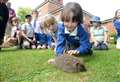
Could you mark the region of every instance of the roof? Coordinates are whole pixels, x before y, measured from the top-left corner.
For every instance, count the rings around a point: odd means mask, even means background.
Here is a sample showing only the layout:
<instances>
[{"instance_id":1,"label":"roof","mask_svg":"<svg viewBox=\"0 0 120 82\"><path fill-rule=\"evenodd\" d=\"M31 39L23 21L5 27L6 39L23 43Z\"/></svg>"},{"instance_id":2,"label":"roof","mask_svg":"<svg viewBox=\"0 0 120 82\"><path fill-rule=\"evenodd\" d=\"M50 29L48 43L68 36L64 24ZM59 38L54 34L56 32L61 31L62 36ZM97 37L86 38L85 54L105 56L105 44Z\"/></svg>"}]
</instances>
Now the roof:
<instances>
[{"instance_id":1,"label":"roof","mask_svg":"<svg viewBox=\"0 0 120 82\"><path fill-rule=\"evenodd\" d=\"M51 0L45 0L45 1L36 7L35 10L39 9L41 7L47 3L49 2L56 5L62 6L62 4L56 2L56 3Z\"/></svg>"},{"instance_id":2,"label":"roof","mask_svg":"<svg viewBox=\"0 0 120 82\"><path fill-rule=\"evenodd\" d=\"M102 24L112 22L113 20L113 18L112 18L102 21Z\"/></svg>"},{"instance_id":3,"label":"roof","mask_svg":"<svg viewBox=\"0 0 120 82\"><path fill-rule=\"evenodd\" d=\"M63 5L59 3L55 2L57 3L53 2L53 0L45 0L45 1L36 7L35 10L37 10L47 3L49 2L50 3L60 6L59 8L48 13L50 13L54 14L55 13L63 10ZM102 21L102 24L110 22L114 21L113 20L113 18L112 18ZM84 10L83 9L83 13L84 13L91 17L94 16L94 15Z\"/></svg>"},{"instance_id":4,"label":"roof","mask_svg":"<svg viewBox=\"0 0 120 82\"><path fill-rule=\"evenodd\" d=\"M50 13L54 14L55 13L63 10L63 5L59 3L56 3L51 0L45 0L45 1L36 7L35 10L39 9L40 8L44 5L49 2L50 3L60 6L59 8L53 11L49 12ZM83 13L84 13L90 16L90 17L94 16L92 14L84 10L83 9Z\"/></svg>"}]
</instances>

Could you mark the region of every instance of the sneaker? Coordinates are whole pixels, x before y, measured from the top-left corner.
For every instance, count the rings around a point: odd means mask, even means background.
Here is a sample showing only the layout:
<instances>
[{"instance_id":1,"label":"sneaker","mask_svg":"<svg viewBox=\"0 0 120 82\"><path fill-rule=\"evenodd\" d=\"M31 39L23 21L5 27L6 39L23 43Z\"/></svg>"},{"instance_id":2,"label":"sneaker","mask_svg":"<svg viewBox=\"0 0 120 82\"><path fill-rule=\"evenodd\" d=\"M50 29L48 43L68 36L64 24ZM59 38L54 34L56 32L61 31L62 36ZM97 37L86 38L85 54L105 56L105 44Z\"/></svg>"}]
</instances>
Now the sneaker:
<instances>
[{"instance_id":1,"label":"sneaker","mask_svg":"<svg viewBox=\"0 0 120 82\"><path fill-rule=\"evenodd\" d=\"M31 49L36 49L36 46L34 45L30 46L33 48Z\"/></svg>"},{"instance_id":2,"label":"sneaker","mask_svg":"<svg viewBox=\"0 0 120 82\"><path fill-rule=\"evenodd\" d=\"M42 49L46 49L47 48L46 45L42 45L41 47Z\"/></svg>"},{"instance_id":3,"label":"sneaker","mask_svg":"<svg viewBox=\"0 0 120 82\"><path fill-rule=\"evenodd\" d=\"M37 49L41 49L41 45L39 45L38 44Z\"/></svg>"}]
</instances>

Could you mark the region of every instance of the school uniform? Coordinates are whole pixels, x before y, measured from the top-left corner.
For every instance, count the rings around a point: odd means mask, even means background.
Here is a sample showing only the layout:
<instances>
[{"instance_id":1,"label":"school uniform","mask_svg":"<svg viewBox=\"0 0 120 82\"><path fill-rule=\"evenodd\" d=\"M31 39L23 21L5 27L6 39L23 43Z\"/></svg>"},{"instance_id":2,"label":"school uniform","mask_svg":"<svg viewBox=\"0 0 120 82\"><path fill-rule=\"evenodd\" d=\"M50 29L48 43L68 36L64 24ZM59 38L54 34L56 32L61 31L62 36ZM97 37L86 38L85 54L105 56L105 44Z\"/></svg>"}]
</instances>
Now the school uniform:
<instances>
[{"instance_id":1,"label":"school uniform","mask_svg":"<svg viewBox=\"0 0 120 82\"><path fill-rule=\"evenodd\" d=\"M22 26L21 30L26 32L26 36L30 38L33 38L34 36L34 30L31 24L26 23L25 22Z\"/></svg>"},{"instance_id":2,"label":"school uniform","mask_svg":"<svg viewBox=\"0 0 120 82\"><path fill-rule=\"evenodd\" d=\"M52 47L53 49L53 46L55 46L57 40L57 36L58 30L54 31L56 32L51 32L47 35L48 37L47 38L48 46ZM58 23L56 26L56 29L58 29ZM55 45L53 45L53 44L54 44Z\"/></svg>"},{"instance_id":3,"label":"school uniform","mask_svg":"<svg viewBox=\"0 0 120 82\"><path fill-rule=\"evenodd\" d=\"M13 26L11 30L11 37L16 38L17 38L17 31L19 31L19 28L15 26Z\"/></svg>"},{"instance_id":4,"label":"school uniform","mask_svg":"<svg viewBox=\"0 0 120 82\"><path fill-rule=\"evenodd\" d=\"M65 24L59 24L58 27L57 39L56 50L56 54L57 56L61 56L64 52L66 49L66 51L71 50L76 50L80 52L79 54L81 55L84 54L91 54L91 45L89 41L89 37L87 32L86 32L82 26L83 25L77 25L77 26L73 32L71 33L68 31L64 25Z\"/></svg>"},{"instance_id":5,"label":"school uniform","mask_svg":"<svg viewBox=\"0 0 120 82\"><path fill-rule=\"evenodd\" d=\"M104 43L104 34L105 32L108 32L107 28L103 26L101 26L101 27L97 28L96 27L91 27L90 31L91 31L91 33L93 33L93 35L94 37L97 41L98 42L98 45L96 46L93 45L93 48L97 50L108 50L108 46ZM93 44L94 44L94 43Z\"/></svg>"},{"instance_id":6,"label":"school uniform","mask_svg":"<svg viewBox=\"0 0 120 82\"><path fill-rule=\"evenodd\" d=\"M32 25L35 33L35 37L38 45L39 43L40 45L45 44L46 46L47 42L47 36L42 30L41 24L39 20L37 19L33 19L31 22Z\"/></svg>"},{"instance_id":7,"label":"school uniform","mask_svg":"<svg viewBox=\"0 0 120 82\"><path fill-rule=\"evenodd\" d=\"M113 23L114 23L115 28L117 32L117 41L116 48L120 49L120 19L116 19Z\"/></svg>"},{"instance_id":8,"label":"school uniform","mask_svg":"<svg viewBox=\"0 0 120 82\"><path fill-rule=\"evenodd\" d=\"M34 36L34 30L31 24L26 23L25 22L22 26L21 30L24 31L25 31L26 36L30 39L33 40ZM30 43L30 49L33 44L32 43L28 42L24 37L21 42L23 43L23 47L24 47L24 43L27 41L28 43Z\"/></svg>"},{"instance_id":9,"label":"school uniform","mask_svg":"<svg viewBox=\"0 0 120 82\"><path fill-rule=\"evenodd\" d=\"M6 27L9 16L9 12L7 6L3 3L1 4L0 5L0 46L2 44L4 37Z\"/></svg>"}]
</instances>

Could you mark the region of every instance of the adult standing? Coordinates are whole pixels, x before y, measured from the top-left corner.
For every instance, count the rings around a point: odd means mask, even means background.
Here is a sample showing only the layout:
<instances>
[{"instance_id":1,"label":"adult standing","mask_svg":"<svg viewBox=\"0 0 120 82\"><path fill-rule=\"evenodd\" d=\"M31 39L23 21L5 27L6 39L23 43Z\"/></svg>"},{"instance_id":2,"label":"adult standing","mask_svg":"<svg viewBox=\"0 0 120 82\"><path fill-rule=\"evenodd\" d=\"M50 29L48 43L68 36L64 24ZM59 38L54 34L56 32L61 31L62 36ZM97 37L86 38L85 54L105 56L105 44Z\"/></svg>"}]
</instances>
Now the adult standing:
<instances>
[{"instance_id":1,"label":"adult standing","mask_svg":"<svg viewBox=\"0 0 120 82\"><path fill-rule=\"evenodd\" d=\"M6 2L9 0L0 0L0 46L3 42L4 36L7 23L9 17L9 13L8 8L7 9ZM1 47L0 49L1 51Z\"/></svg>"},{"instance_id":2,"label":"adult standing","mask_svg":"<svg viewBox=\"0 0 120 82\"><path fill-rule=\"evenodd\" d=\"M11 4L12 3L8 2L6 4L9 11L9 18L6 29L5 34L5 38L6 40L9 36L10 34L11 36L11 31L12 27L11 23L10 23L12 18L17 16L16 15L16 14L14 9L12 7L11 9Z\"/></svg>"},{"instance_id":3,"label":"adult standing","mask_svg":"<svg viewBox=\"0 0 120 82\"><path fill-rule=\"evenodd\" d=\"M8 8L9 12L9 20L10 20L14 17L16 16L15 10L12 8L11 7L11 3L10 2L6 2L8 3L6 4Z\"/></svg>"}]
</instances>

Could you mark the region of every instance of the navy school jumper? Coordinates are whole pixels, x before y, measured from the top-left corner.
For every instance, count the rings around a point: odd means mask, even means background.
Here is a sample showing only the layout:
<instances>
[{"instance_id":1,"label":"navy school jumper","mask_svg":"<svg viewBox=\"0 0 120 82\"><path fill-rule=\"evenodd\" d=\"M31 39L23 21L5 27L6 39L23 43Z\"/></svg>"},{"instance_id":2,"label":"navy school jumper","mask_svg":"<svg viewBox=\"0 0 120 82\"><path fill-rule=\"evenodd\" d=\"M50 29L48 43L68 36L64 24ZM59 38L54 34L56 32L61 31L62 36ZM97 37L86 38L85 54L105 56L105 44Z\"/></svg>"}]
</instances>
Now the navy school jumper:
<instances>
[{"instance_id":1,"label":"navy school jumper","mask_svg":"<svg viewBox=\"0 0 120 82\"><path fill-rule=\"evenodd\" d=\"M75 49L73 50L76 50L80 52L79 54L81 55L82 54L89 54L91 51L91 47L92 49L89 39L89 35L84 29L82 25L80 23L77 27L77 35L75 36L70 36L70 35L65 33L65 28L63 23L61 24L59 24L58 27L57 39L56 50L56 54L57 56L61 56L63 53L66 47L66 44L70 45L69 44L74 46Z\"/></svg>"}]
</instances>

